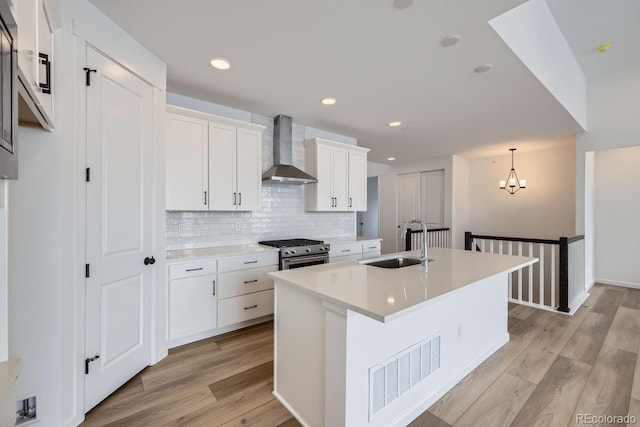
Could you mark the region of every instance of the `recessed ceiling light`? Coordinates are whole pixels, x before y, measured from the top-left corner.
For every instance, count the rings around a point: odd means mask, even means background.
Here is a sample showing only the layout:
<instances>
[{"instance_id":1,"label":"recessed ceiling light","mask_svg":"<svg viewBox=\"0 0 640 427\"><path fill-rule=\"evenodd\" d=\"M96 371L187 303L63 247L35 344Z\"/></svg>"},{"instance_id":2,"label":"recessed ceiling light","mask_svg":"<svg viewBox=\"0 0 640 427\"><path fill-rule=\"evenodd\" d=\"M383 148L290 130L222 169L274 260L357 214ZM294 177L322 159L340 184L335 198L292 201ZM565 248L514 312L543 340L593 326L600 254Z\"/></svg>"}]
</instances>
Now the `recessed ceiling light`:
<instances>
[{"instance_id":1,"label":"recessed ceiling light","mask_svg":"<svg viewBox=\"0 0 640 427\"><path fill-rule=\"evenodd\" d=\"M414 2L414 0L393 0L393 4L395 8L400 9L405 9L411 6Z\"/></svg>"},{"instance_id":2,"label":"recessed ceiling light","mask_svg":"<svg viewBox=\"0 0 640 427\"><path fill-rule=\"evenodd\" d=\"M607 42L595 48L595 52L598 53L604 53L608 51L612 46L612 43Z\"/></svg>"},{"instance_id":3,"label":"recessed ceiling light","mask_svg":"<svg viewBox=\"0 0 640 427\"><path fill-rule=\"evenodd\" d=\"M400 121L392 121L388 123L388 126L392 127L396 127L401 125L403 123Z\"/></svg>"},{"instance_id":4,"label":"recessed ceiling light","mask_svg":"<svg viewBox=\"0 0 640 427\"><path fill-rule=\"evenodd\" d=\"M484 73L492 69L493 65L491 64L485 64L477 66L474 70L474 72L479 73Z\"/></svg>"},{"instance_id":5,"label":"recessed ceiling light","mask_svg":"<svg viewBox=\"0 0 640 427\"><path fill-rule=\"evenodd\" d=\"M389 161L393 161L397 159L394 157L388 157L387 160Z\"/></svg>"},{"instance_id":6,"label":"recessed ceiling light","mask_svg":"<svg viewBox=\"0 0 640 427\"><path fill-rule=\"evenodd\" d=\"M327 97L322 99L321 102L324 105L334 105L336 102L336 98L331 97Z\"/></svg>"},{"instance_id":7,"label":"recessed ceiling light","mask_svg":"<svg viewBox=\"0 0 640 427\"><path fill-rule=\"evenodd\" d=\"M211 66L217 69L222 70L228 70L230 67L230 63L227 59L223 58L216 57L210 61Z\"/></svg>"},{"instance_id":8,"label":"recessed ceiling light","mask_svg":"<svg viewBox=\"0 0 640 427\"><path fill-rule=\"evenodd\" d=\"M441 40L441 45L444 47L448 47L452 46L456 44L461 40L461 36L456 34L452 35L450 35L446 37Z\"/></svg>"}]
</instances>

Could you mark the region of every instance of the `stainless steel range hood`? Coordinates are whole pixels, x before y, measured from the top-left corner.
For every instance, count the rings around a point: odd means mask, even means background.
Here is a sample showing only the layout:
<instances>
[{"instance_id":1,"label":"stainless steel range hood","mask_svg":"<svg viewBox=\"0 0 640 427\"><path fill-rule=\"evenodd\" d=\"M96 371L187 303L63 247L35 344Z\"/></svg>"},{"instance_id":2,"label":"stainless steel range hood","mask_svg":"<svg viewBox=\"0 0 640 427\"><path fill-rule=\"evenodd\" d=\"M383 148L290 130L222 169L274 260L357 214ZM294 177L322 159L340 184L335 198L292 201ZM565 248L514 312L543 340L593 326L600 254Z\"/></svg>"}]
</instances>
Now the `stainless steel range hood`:
<instances>
[{"instance_id":1,"label":"stainless steel range hood","mask_svg":"<svg viewBox=\"0 0 640 427\"><path fill-rule=\"evenodd\" d=\"M287 184L301 184L316 183L317 179L292 165L292 118L284 115L277 115L274 119L273 147L274 161L274 165L263 174L262 181L269 182Z\"/></svg>"}]
</instances>

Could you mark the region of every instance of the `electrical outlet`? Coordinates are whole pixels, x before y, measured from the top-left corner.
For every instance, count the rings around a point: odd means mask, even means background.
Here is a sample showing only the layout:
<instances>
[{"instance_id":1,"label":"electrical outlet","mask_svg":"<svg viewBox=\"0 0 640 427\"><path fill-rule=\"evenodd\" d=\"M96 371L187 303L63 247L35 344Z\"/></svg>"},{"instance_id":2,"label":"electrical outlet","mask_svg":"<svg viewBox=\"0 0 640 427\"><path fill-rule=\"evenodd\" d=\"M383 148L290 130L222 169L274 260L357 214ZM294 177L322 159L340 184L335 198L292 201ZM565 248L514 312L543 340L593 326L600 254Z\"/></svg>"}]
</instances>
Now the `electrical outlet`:
<instances>
[{"instance_id":1,"label":"electrical outlet","mask_svg":"<svg viewBox=\"0 0 640 427\"><path fill-rule=\"evenodd\" d=\"M16 426L21 425L33 420L37 419L37 401L36 396L30 396L30 397L16 401Z\"/></svg>"}]
</instances>

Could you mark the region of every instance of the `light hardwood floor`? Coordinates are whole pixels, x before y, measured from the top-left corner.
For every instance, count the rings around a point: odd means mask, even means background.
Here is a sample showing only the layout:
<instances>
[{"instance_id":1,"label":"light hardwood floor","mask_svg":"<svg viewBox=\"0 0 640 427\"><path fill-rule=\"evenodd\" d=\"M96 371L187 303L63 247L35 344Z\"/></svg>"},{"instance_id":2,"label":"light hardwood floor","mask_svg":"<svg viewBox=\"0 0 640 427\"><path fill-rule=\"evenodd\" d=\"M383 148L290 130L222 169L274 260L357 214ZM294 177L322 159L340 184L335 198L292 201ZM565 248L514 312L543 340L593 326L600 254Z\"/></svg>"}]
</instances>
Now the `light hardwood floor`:
<instances>
[{"instance_id":1,"label":"light hardwood floor","mask_svg":"<svg viewBox=\"0 0 640 427\"><path fill-rule=\"evenodd\" d=\"M640 359L637 354L640 343L640 290L596 285L585 303L573 317L510 304L509 319L510 342L485 361L410 425L414 427L481 426L546 426L559 427L579 425L578 414L623 416L629 414L636 416L640 423ZM300 425L272 395L273 373L273 327L271 322L173 349L158 365L147 368L86 415L84 426L245 426L290 427Z\"/></svg>"}]
</instances>

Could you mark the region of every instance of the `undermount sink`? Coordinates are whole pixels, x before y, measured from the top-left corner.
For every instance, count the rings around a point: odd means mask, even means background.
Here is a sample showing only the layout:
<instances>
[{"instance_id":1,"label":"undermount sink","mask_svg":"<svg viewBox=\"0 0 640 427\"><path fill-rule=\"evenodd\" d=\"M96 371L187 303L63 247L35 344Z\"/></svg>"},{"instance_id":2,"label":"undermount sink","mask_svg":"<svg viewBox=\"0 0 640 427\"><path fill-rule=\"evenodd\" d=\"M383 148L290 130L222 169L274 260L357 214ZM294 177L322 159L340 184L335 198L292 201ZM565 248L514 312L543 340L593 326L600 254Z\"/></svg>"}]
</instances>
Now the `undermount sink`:
<instances>
[{"instance_id":1,"label":"undermount sink","mask_svg":"<svg viewBox=\"0 0 640 427\"><path fill-rule=\"evenodd\" d=\"M397 257L381 259L364 260L359 263L369 265L382 268L400 268L415 265L421 264L420 259L400 256ZM431 259L426 260L429 262L434 261Z\"/></svg>"}]
</instances>

